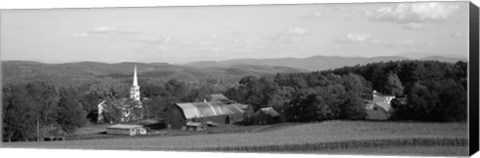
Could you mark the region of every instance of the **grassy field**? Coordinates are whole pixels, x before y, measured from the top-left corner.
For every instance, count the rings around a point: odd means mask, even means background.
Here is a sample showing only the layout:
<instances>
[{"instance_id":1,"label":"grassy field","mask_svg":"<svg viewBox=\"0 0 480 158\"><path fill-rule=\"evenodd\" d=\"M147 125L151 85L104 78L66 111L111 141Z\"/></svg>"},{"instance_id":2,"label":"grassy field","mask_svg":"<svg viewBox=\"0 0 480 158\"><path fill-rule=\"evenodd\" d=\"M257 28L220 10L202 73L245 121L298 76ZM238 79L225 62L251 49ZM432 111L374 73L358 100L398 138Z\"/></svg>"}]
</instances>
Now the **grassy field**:
<instances>
[{"instance_id":1,"label":"grassy field","mask_svg":"<svg viewBox=\"0 0 480 158\"><path fill-rule=\"evenodd\" d=\"M420 155L425 156L466 156L466 153L468 153L468 148L464 146L422 146L416 145L418 146L389 146L385 147L367 148L356 148L347 150L341 149L337 149L329 150L328 153L333 154L340 154L345 155L349 154L362 155L386 155L384 156L393 155L416 156Z\"/></svg>"},{"instance_id":2,"label":"grassy field","mask_svg":"<svg viewBox=\"0 0 480 158\"><path fill-rule=\"evenodd\" d=\"M248 129L239 126L237 130L233 128L218 129L217 133L211 131L192 135L169 137L125 137L113 139L100 139L57 142L29 142L3 143L2 147L43 148L93 149L118 149L141 150L189 150L212 151L253 152L285 152L330 153L352 154L359 153L386 154L391 153L405 155L442 155L446 150L457 156L465 156L467 145L467 125L463 123L413 123L391 122L345 121L327 121L320 123L296 124L281 124L273 126L253 126ZM420 146L423 152L416 152L410 153L407 147L412 146ZM225 129L232 129L231 132ZM399 151L406 150L406 152Z\"/></svg>"},{"instance_id":3,"label":"grassy field","mask_svg":"<svg viewBox=\"0 0 480 158\"><path fill-rule=\"evenodd\" d=\"M224 125L217 127L209 128L204 131L193 132L195 131L173 130L157 130L160 132L167 132L167 136L186 136L193 135L216 134L241 133L250 133L270 131L291 126L295 124L292 123L280 123L282 124L260 125L241 126L233 125ZM112 124L101 124L99 125L91 125L87 126L77 129L75 133L71 136L67 137L66 140L74 140L95 139L121 138L131 138L131 136L107 135L106 132L106 128ZM134 137L158 137L158 135L149 135L147 136L133 136Z\"/></svg>"}]
</instances>

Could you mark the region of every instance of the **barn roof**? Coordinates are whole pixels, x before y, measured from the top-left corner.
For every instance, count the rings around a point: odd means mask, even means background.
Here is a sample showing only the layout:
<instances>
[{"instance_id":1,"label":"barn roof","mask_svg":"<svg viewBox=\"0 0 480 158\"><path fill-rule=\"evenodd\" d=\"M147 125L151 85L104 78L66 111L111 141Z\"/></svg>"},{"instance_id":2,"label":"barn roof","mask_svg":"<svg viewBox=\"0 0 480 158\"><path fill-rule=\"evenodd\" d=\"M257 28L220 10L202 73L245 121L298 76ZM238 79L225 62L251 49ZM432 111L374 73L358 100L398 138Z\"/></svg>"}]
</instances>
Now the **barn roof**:
<instances>
[{"instance_id":1,"label":"barn roof","mask_svg":"<svg viewBox=\"0 0 480 158\"><path fill-rule=\"evenodd\" d=\"M110 128L125 129L139 128L143 128L143 126L141 125L137 125L121 124L115 124L117 125L113 125L106 128Z\"/></svg>"},{"instance_id":2,"label":"barn roof","mask_svg":"<svg viewBox=\"0 0 480 158\"><path fill-rule=\"evenodd\" d=\"M279 113L271 107L267 107L259 109L264 112L264 113L269 115L273 117L275 117L279 116Z\"/></svg>"},{"instance_id":3,"label":"barn roof","mask_svg":"<svg viewBox=\"0 0 480 158\"><path fill-rule=\"evenodd\" d=\"M186 119L199 118L222 115L241 114L245 111L241 108L241 104L225 104L221 102L195 102L191 103L177 103L178 107L182 109Z\"/></svg>"},{"instance_id":4,"label":"barn roof","mask_svg":"<svg viewBox=\"0 0 480 158\"><path fill-rule=\"evenodd\" d=\"M391 96L382 94L374 91L373 99L373 103L378 106L382 108L386 111L389 112L394 109L390 106L390 101L392 101L388 98L395 98L395 96Z\"/></svg>"},{"instance_id":5,"label":"barn roof","mask_svg":"<svg viewBox=\"0 0 480 158\"><path fill-rule=\"evenodd\" d=\"M376 105L382 108L387 112L391 112L392 108L393 109L390 104L388 104L385 102L375 102L374 105Z\"/></svg>"}]
</instances>

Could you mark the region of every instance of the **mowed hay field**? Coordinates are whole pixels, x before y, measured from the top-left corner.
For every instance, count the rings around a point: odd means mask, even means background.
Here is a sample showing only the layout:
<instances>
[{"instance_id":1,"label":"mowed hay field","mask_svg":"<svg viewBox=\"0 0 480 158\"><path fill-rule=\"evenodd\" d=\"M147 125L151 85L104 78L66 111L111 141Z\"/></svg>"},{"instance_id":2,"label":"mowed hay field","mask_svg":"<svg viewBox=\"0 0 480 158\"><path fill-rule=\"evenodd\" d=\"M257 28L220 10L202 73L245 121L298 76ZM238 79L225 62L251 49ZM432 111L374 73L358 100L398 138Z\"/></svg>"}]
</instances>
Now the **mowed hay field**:
<instances>
[{"instance_id":1,"label":"mowed hay field","mask_svg":"<svg viewBox=\"0 0 480 158\"><path fill-rule=\"evenodd\" d=\"M68 141L50 142L25 142L3 143L1 147L42 148L94 149L118 149L141 150L189 150L212 151L255 152L291 152L324 153L360 153L371 150L373 155L376 151L395 150L395 147L403 147L415 145L419 147L423 147L429 151L453 151L454 155L463 156L467 155L467 123L427 123L405 122L379 122L357 121L326 121L320 123L292 124L281 128L250 133L209 134L167 137L141 137ZM440 153L416 153L423 155L443 155ZM405 153L404 155L412 155L412 153Z\"/></svg>"}]
</instances>

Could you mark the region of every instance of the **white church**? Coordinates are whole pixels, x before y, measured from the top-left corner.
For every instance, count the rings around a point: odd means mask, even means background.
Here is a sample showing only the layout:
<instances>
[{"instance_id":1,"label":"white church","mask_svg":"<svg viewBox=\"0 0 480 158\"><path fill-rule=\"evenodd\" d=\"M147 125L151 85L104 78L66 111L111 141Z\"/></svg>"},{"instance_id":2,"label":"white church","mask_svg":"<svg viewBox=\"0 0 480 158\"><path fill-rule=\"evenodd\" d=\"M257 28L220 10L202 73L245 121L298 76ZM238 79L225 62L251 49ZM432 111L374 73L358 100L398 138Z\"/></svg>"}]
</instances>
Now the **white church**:
<instances>
[{"instance_id":1,"label":"white church","mask_svg":"<svg viewBox=\"0 0 480 158\"><path fill-rule=\"evenodd\" d=\"M98 105L98 116L97 121L98 123L105 122L113 123L114 121L119 122L125 122L142 119L145 116L144 111L144 107L140 99L140 88L138 85L137 70L135 65L133 77L133 81L132 85L130 89L130 93L129 98L122 98L105 100L101 101ZM120 113L117 112L120 111Z\"/></svg>"}]
</instances>

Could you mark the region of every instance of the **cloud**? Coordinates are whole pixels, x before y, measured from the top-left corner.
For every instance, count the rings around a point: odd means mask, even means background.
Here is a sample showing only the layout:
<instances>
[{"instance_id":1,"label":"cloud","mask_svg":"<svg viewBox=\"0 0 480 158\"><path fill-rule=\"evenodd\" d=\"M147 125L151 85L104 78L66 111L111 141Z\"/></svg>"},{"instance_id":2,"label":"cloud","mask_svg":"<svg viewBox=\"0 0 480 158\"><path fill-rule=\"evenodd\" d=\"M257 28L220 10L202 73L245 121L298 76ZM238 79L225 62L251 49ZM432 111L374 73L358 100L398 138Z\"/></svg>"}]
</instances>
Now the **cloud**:
<instances>
[{"instance_id":1,"label":"cloud","mask_svg":"<svg viewBox=\"0 0 480 158\"><path fill-rule=\"evenodd\" d=\"M295 27L295 28L290 29L285 33L288 35L304 35L308 33L309 31L308 29L299 27Z\"/></svg>"},{"instance_id":2,"label":"cloud","mask_svg":"<svg viewBox=\"0 0 480 158\"><path fill-rule=\"evenodd\" d=\"M162 52L168 51L170 49L168 47L164 46L158 46L157 49L158 50Z\"/></svg>"},{"instance_id":3,"label":"cloud","mask_svg":"<svg viewBox=\"0 0 480 158\"><path fill-rule=\"evenodd\" d=\"M75 33L71 36L74 38L80 38L87 37L89 34L85 32L81 32L79 33Z\"/></svg>"},{"instance_id":4,"label":"cloud","mask_svg":"<svg viewBox=\"0 0 480 158\"><path fill-rule=\"evenodd\" d=\"M450 34L450 37L463 37L463 34L458 32L456 33L454 33Z\"/></svg>"},{"instance_id":5,"label":"cloud","mask_svg":"<svg viewBox=\"0 0 480 158\"><path fill-rule=\"evenodd\" d=\"M169 35L163 39L163 42L167 43L172 41L172 37Z\"/></svg>"},{"instance_id":6,"label":"cloud","mask_svg":"<svg viewBox=\"0 0 480 158\"><path fill-rule=\"evenodd\" d=\"M155 36L141 35L143 36L139 36L135 41L137 41L149 43L168 43L172 41L172 37L168 35L168 36L163 37Z\"/></svg>"},{"instance_id":7,"label":"cloud","mask_svg":"<svg viewBox=\"0 0 480 158\"><path fill-rule=\"evenodd\" d=\"M219 37L217 34L209 34L211 35L204 36L199 39L195 40L190 40L185 42L184 44L194 46L198 46L203 47L208 46L214 43ZM171 39L171 37L169 35L166 39L165 37L165 41L170 41Z\"/></svg>"},{"instance_id":8,"label":"cloud","mask_svg":"<svg viewBox=\"0 0 480 158\"><path fill-rule=\"evenodd\" d=\"M349 8L343 5L334 5L330 4L328 5L324 5L318 6L318 8L316 10L309 12L301 17L301 19L306 20L312 20L317 18L328 17L330 16L328 15L334 12L339 12L344 13L352 11L348 9Z\"/></svg>"},{"instance_id":9,"label":"cloud","mask_svg":"<svg viewBox=\"0 0 480 158\"><path fill-rule=\"evenodd\" d=\"M334 41L335 42L342 44L360 44L371 45L382 46L391 47L396 46L400 47L421 46L422 44L423 43L418 43L413 40L395 40L391 41L387 40L383 40L375 39L374 36L369 33L349 33L351 34L347 34L340 38Z\"/></svg>"},{"instance_id":10,"label":"cloud","mask_svg":"<svg viewBox=\"0 0 480 158\"><path fill-rule=\"evenodd\" d=\"M138 40L140 41L151 42L155 42L159 40L159 37L156 37L143 35L139 37Z\"/></svg>"},{"instance_id":11,"label":"cloud","mask_svg":"<svg viewBox=\"0 0 480 158\"><path fill-rule=\"evenodd\" d=\"M402 28L404 29L411 30L418 29L422 29L431 27L433 26L428 24L422 23L410 22L412 23L409 23L403 24Z\"/></svg>"},{"instance_id":12,"label":"cloud","mask_svg":"<svg viewBox=\"0 0 480 158\"><path fill-rule=\"evenodd\" d=\"M449 5L445 3L437 2L432 2L430 3L401 3L393 7L391 6L378 8L377 10L373 11L366 11L365 16L374 21L387 21L401 23L421 22L432 21L436 21L443 20L448 18L459 10L459 5Z\"/></svg>"},{"instance_id":13,"label":"cloud","mask_svg":"<svg viewBox=\"0 0 480 158\"><path fill-rule=\"evenodd\" d=\"M323 15L323 13L319 11L316 11L312 13L312 16L315 17L319 17Z\"/></svg>"},{"instance_id":14,"label":"cloud","mask_svg":"<svg viewBox=\"0 0 480 158\"><path fill-rule=\"evenodd\" d=\"M93 29L92 32L111 32L116 31L116 29L112 27L108 26L101 26L103 27L98 27Z\"/></svg>"},{"instance_id":15,"label":"cloud","mask_svg":"<svg viewBox=\"0 0 480 158\"><path fill-rule=\"evenodd\" d=\"M322 11L318 10L315 11L301 17L303 19L308 20L312 20L312 19L324 16L324 13Z\"/></svg>"},{"instance_id":16,"label":"cloud","mask_svg":"<svg viewBox=\"0 0 480 158\"><path fill-rule=\"evenodd\" d=\"M102 27L97 27L85 32L73 33L71 37L76 38L83 38L91 36L96 37L105 38L109 38L113 35L118 34L130 34L138 32L132 29L119 29L114 27L108 26L100 26Z\"/></svg>"},{"instance_id":17,"label":"cloud","mask_svg":"<svg viewBox=\"0 0 480 158\"><path fill-rule=\"evenodd\" d=\"M382 44L383 42L379 40L374 39L374 40L371 41L373 45L374 44Z\"/></svg>"},{"instance_id":18,"label":"cloud","mask_svg":"<svg viewBox=\"0 0 480 158\"><path fill-rule=\"evenodd\" d=\"M372 44L374 44L382 46L391 47L400 47L404 48L409 47L416 47L429 46L433 44L431 43L419 43L413 40L395 40L393 41L381 41L378 43L372 42Z\"/></svg>"},{"instance_id":19,"label":"cloud","mask_svg":"<svg viewBox=\"0 0 480 158\"><path fill-rule=\"evenodd\" d=\"M204 37L203 38L203 39L208 40L215 40L219 38L220 37L216 34L211 34L211 35Z\"/></svg>"},{"instance_id":20,"label":"cloud","mask_svg":"<svg viewBox=\"0 0 480 158\"><path fill-rule=\"evenodd\" d=\"M280 44L284 44L300 42L303 39L300 37L305 36L312 32L311 31L305 28L299 27L296 27L289 29L284 32L279 33L275 33L267 34L262 35L265 40L271 42L275 42Z\"/></svg>"},{"instance_id":21,"label":"cloud","mask_svg":"<svg viewBox=\"0 0 480 158\"><path fill-rule=\"evenodd\" d=\"M395 43L401 45L412 45L416 43L412 40L396 40Z\"/></svg>"},{"instance_id":22,"label":"cloud","mask_svg":"<svg viewBox=\"0 0 480 158\"><path fill-rule=\"evenodd\" d=\"M95 28L90 31L92 33L123 33L121 34L126 33L134 33L135 31L131 29L119 29L114 27L108 26L103 26Z\"/></svg>"},{"instance_id":23,"label":"cloud","mask_svg":"<svg viewBox=\"0 0 480 158\"><path fill-rule=\"evenodd\" d=\"M217 52L224 51L224 49L219 47L212 47L210 48L209 49L209 50Z\"/></svg>"},{"instance_id":24,"label":"cloud","mask_svg":"<svg viewBox=\"0 0 480 158\"><path fill-rule=\"evenodd\" d=\"M203 40L197 43L199 46L207 46L211 44L212 42L207 40Z\"/></svg>"},{"instance_id":25,"label":"cloud","mask_svg":"<svg viewBox=\"0 0 480 158\"><path fill-rule=\"evenodd\" d=\"M352 34L347 34L341 38L337 40L337 42L342 43L360 43L372 41L372 39L371 41L372 35L369 33L350 33ZM374 41L377 42L378 42L378 40Z\"/></svg>"}]
</instances>

